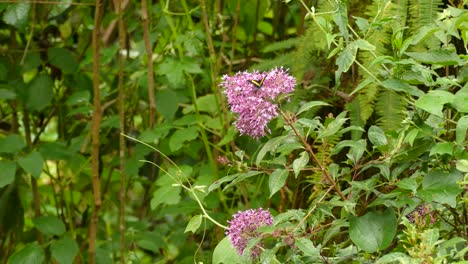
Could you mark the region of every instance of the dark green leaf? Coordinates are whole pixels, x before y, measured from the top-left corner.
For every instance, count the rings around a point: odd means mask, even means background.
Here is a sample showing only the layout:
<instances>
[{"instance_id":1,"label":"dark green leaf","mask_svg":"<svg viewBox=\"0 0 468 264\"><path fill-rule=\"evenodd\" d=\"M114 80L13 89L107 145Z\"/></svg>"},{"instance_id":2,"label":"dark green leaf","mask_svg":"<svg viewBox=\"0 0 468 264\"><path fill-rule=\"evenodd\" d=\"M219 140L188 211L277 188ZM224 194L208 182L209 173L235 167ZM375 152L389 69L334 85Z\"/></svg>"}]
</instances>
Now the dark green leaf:
<instances>
[{"instance_id":1,"label":"dark green leaf","mask_svg":"<svg viewBox=\"0 0 468 264\"><path fill-rule=\"evenodd\" d=\"M58 263L63 264L73 263L73 261L78 252L79 248L76 242L70 238L66 237L62 238L63 239L53 241L50 248L52 257L58 262Z\"/></svg>"},{"instance_id":2,"label":"dark green leaf","mask_svg":"<svg viewBox=\"0 0 468 264\"><path fill-rule=\"evenodd\" d=\"M5 99L9 100L17 98L16 97L16 93L12 91L5 89L0 89L0 99Z\"/></svg>"},{"instance_id":3,"label":"dark green leaf","mask_svg":"<svg viewBox=\"0 0 468 264\"><path fill-rule=\"evenodd\" d=\"M48 74L40 74L33 79L29 85L27 95L27 99L26 103L27 107L31 110L40 111L44 109L51 101L53 97L53 82Z\"/></svg>"},{"instance_id":4,"label":"dark green leaf","mask_svg":"<svg viewBox=\"0 0 468 264\"><path fill-rule=\"evenodd\" d=\"M18 164L28 173L30 173L33 177L37 179L41 175L44 162L42 156L39 152L35 151L32 152L23 157L18 160Z\"/></svg>"},{"instance_id":5,"label":"dark green leaf","mask_svg":"<svg viewBox=\"0 0 468 264\"><path fill-rule=\"evenodd\" d=\"M461 179L462 175L459 171L455 170L448 172L437 170L427 173L425 176L422 183L422 190L418 191L418 196L419 196L428 203L435 201L442 204L445 203L454 208L457 206L456 200L457 196L463 191L457 183L457 181Z\"/></svg>"},{"instance_id":6,"label":"dark green leaf","mask_svg":"<svg viewBox=\"0 0 468 264\"><path fill-rule=\"evenodd\" d=\"M66 49L53 47L54 48L49 48L47 51L48 58L50 63L61 70L63 73L67 74L71 74L75 73L78 69L78 64L75 57L74 57L73 53Z\"/></svg>"},{"instance_id":7,"label":"dark green leaf","mask_svg":"<svg viewBox=\"0 0 468 264\"><path fill-rule=\"evenodd\" d=\"M26 145L24 141L20 136L16 134L13 134L1 139L0 140L0 153L14 153L18 152L23 149Z\"/></svg>"},{"instance_id":8,"label":"dark green leaf","mask_svg":"<svg viewBox=\"0 0 468 264\"><path fill-rule=\"evenodd\" d=\"M55 235L59 236L63 234L65 231L65 226L63 222L56 217L54 216L41 216L34 219L33 218L33 222L36 228L42 233L46 235Z\"/></svg>"},{"instance_id":9,"label":"dark green leaf","mask_svg":"<svg viewBox=\"0 0 468 264\"><path fill-rule=\"evenodd\" d=\"M174 152L182 148L184 144L188 141L192 141L198 137L198 128L193 126L194 127L190 127L183 129L176 130L174 134L170 137L169 145L172 151Z\"/></svg>"},{"instance_id":10,"label":"dark green leaf","mask_svg":"<svg viewBox=\"0 0 468 264\"><path fill-rule=\"evenodd\" d=\"M164 247L166 244L161 235L162 234L158 232L154 232L144 231L143 232L138 234L136 237L136 242L137 246L146 250L149 250L153 252L158 253L160 248Z\"/></svg>"},{"instance_id":11,"label":"dark green leaf","mask_svg":"<svg viewBox=\"0 0 468 264\"><path fill-rule=\"evenodd\" d=\"M40 54L36 52L29 52L25 58L24 65L23 63L22 72L24 73L33 70L37 69L40 66L41 62Z\"/></svg>"},{"instance_id":12,"label":"dark green leaf","mask_svg":"<svg viewBox=\"0 0 468 264\"><path fill-rule=\"evenodd\" d=\"M437 154L441 155L446 154L452 155L454 150L455 145L454 144L453 142L440 142L438 143L437 143L432 147L429 155L431 156Z\"/></svg>"},{"instance_id":13,"label":"dark green leaf","mask_svg":"<svg viewBox=\"0 0 468 264\"><path fill-rule=\"evenodd\" d=\"M351 217L349 232L351 240L360 248L367 252L373 252L386 249L391 243L396 233L397 221L395 214L392 209L388 208L385 212L370 212L360 217Z\"/></svg>"},{"instance_id":14,"label":"dark green leaf","mask_svg":"<svg viewBox=\"0 0 468 264\"><path fill-rule=\"evenodd\" d=\"M47 142L43 144L39 147L39 151L44 159L49 160L66 160L74 156L75 154L76 153L71 150L69 150L63 142L59 142L58 141L54 142Z\"/></svg>"},{"instance_id":15,"label":"dark green leaf","mask_svg":"<svg viewBox=\"0 0 468 264\"><path fill-rule=\"evenodd\" d=\"M8 260L8 264L42 264L44 260L44 250L40 246L35 243L32 243L28 244L23 248L19 251L12 255Z\"/></svg>"},{"instance_id":16,"label":"dark green leaf","mask_svg":"<svg viewBox=\"0 0 468 264\"><path fill-rule=\"evenodd\" d=\"M16 168L16 164L15 162L0 160L0 172L1 170L0 179L0 189L7 185L11 184L14 180L15 178Z\"/></svg>"}]
</instances>

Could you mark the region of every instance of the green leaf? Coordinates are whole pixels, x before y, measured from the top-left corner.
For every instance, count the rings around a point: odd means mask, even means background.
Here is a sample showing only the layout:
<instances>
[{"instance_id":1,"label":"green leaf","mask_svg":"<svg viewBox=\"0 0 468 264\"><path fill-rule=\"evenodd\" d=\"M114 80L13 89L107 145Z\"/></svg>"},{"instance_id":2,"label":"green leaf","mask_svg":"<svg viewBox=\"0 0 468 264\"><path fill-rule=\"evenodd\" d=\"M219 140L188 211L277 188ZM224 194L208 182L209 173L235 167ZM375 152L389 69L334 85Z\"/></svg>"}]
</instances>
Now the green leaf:
<instances>
[{"instance_id":1,"label":"green leaf","mask_svg":"<svg viewBox=\"0 0 468 264\"><path fill-rule=\"evenodd\" d=\"M169 145L170 149L174 152L182 148L182 147L187 141L191 141L197 138L198 136L198 131L197 127L193 126L187 128L176 130L169 140Z\"/></svg>"},{"instance_id":2,"label":"green leaf","mask_svg":"<svg viewBox=\"0 0 468 264\"><path fill-rule=\"evenodd\" d=\"M186 98L185 98L181 96L177 93L173 91L168 89L163 89L165 90L159 91L155 94L155 101L158 106L157 110L165 119L170 120L174 119L174 115L176 112L179 106L179 104L187 101Z\"/></svg>"},{"instance_id":3,"label":"green leaf","mask_svg":"<svg viewBox=\"0 0 468 264\"><path fill-rule=\"evenodd\" d=\"M4 99L11 100L16 98L16 93L12 91L5 89L0 89L0 99Z\"/></svg>"},{"instance_id":4,"label":"green leaf","mask_svg":"<svg viewBox=\"0 0 468 264\"><path fill-rule=\"evenodd\" d=\"M63 264L73 263L73 261L78 252L79 248L76 242L70 238L66 237L62 238L63 239L53 241L50 248L52 257L58 262L58 263Z\"/></svg>"},{"instance_id":5,"label":"green leaf","mask_svg":"<svg viewBox=\"0 0 468 264\"><path fill-rule=\"evenodd\" d=\"M310 101L312 102L308 102L301 106L301 108L297 111L296 115L298 115L302 113L311 109L312 108L319 106L326 106L330 104L320 101Z\"/></svg>"},{"instance_id":6,"label":"green leaf","mask_svg":"<svg viewBox=\"0 0 468 264\"><path fill-rule=\"evenodd\" d=\"M314 245L310 239L304 237L300 237L295 241L295 245L299 248L297 249L301 250L304 255L304 256L313 257L319 258L321 256L320 249L315 246Z\"/></svg>"},{"instance_id":7,"label":"green leaf","mask_svg":"<svg viewBox=\"0 0 468 264\"><path fill-rule=\"evenodd\" d=\"M135 239L136 241L137 246L146 250L149 250L153 252L158 253L160 248L163 248L166 244L161 235L162 234L158 232L154 232L144 231L138 234L137 234Z\"/></svg>"},{"instance_id":8,"label":"green leaf","mask_svg":"<svg viewBox=\"0 0 468 264\"><path fill-rule=\"evenodd\" d=\"M216 104L216 99L214 94L211 94L207 95L197 98L197 103L199 111L201 112L216 113L218 109L217 102Z\"/></svg>"},{"instance_id":9,"label":"green leaf","mask_svg":"<svg viewBox=\"0 0 468 264\"><path fill-rule=\"evenodd\" d=\"M12 255L8 260L8 264L42 264L45 256L44 251L40 246L35 243L32 243L28 244L23 248L19 251Z\"/></svg>"},{"instance_id":10,"label":"green leaf","mask_svg":"<svg viewBox=\"0 0 468 264\"><path fill-rule=\"evenodd\" d=\"M458 55L455 50L441 49L433 49L428 51L420 52L405 52L405 54L422 63L430 64L445 65L443 66L452 65L458 65L462 63L462 61Z\"/></svg>"},{"instance_id":11,"label":"green leaf","mask_svg":"<svg viewBox=\"0 0 468 264\"><path fill-rule=\"evenodd\" d=\"M464 159L463 159L456 161L456 169L462 172L468 172L468 160Z\"/></svg>"},{"instance_id":12,"label":"green leaf","mask_svg":"<svg viewBox=\"0 0 468 264\"><path fill-rule=\"evenodd\" d=\"M64 142L53 141L55 142L47 142L43 144L39 147L39 151L44 159L49 160L66 160L73 157L76 153L69 149L68 149Z\"/></svg>"},{"instance_id":13,"label":"green leaf","mask_svg":"<svg viewBox=\"0 0 468 264\"><path fill-rule=\"evenodd\" d=\"M345 47L345 49L341 52L336 61L337 66L338 64L338 68L337 72L342 73L348 71L348 70L354 62L356 58L357 48L354 42L352 42L352 43Z\"/></svg>"},{"instance_id":14,"label":"green leaf","mask_svg":"<svg viewBox=\"0 0 468 264\"><path fill-rule=\"evenodd\" d=\"M466 137L468 126L468 115L464 115L466 116L463 116L458 120L456 128L456 143L461 146L463 146L464 142L466 142Z\"/></svg>"},{"instance_id":15,"label":"green leaf","mask_svg":"<svg viewBox=\"0 0 468 264\"><path fill-rule=\"evenodd\" d=\"M374 125L370 127L368 131L368 135L369 139L373 145L377 147L380 146L387 145L388 143L387 139L384 132L380 127Z\"/></svg>"},{"instance_id":16,"label":"green leaf","mask_svg":"<svg viewBox=\"0 0 468 264\"><path fill-rule=\"evenodd\" d=\"M40 74L33 79L29 85L27 92L27 97L26 104L29 110L42 111L51 101L53 97L53 82L48 74Z\"/></svg>"},{"instance_id":17,"label":"green leaf","mask_svg":"<svg viewBox=\"0 0 468 264\"><path fill-rule=\"evenodd\" d=\"M283 169L276 169L269 177L269 182L270 198L283 187L289 174L287 170Z\"/></svg>"},{"instance_id":18,"label":"green leaf","mask_svg":"<svg viewBox=\"0 0 468 264\"><path fill-rule=\"evenodd\" d=\"M153 192L153 196L151 200L151 209L154 210L156 209L158 205L163 204L169 205L174 204L176 204L180 202L181 198L180 194L181 190L179 187L171 186L161 186L163 187L159 188Z\"/></svg>"},{"instance_id":19,"label":"green leaf","mask_svg":"<svg viewBox=\"0 0 468 264\"><path fill-rule=\"evenodd\" d=\"M454 150L455 145L454 144L453 142L440 142L438 143L437 143L431 148L429 156L431 156L437 154L441 155L446 154L452 155Z\"/></svg>"},{"instance_id":20,"label":"green leaf","mask_svg":"<svg viewBox=\"0 0 468 264\"><path fill-rule=\"evenodd\" d=\"M40 66L41 62L40 54L37 52L29 52L25 58L25 60L22 69L21 69L23 73L25 73L36 69Z\"/></svg>"},{"instance_id":21,"label":"green leaf","mask_svg":"<svg viewBox=\"0 0 468 264\"><path fill-rule=\"evenodd\" d=\"M455 95L446 91L434 90L420 97L415 103L417 107L425 111L435 115L439 117L444 117L442 111L444 104L453 102L455 98Z\"/></svg>"},{"instance_id":22,"label":"green leaf","mask_svg":"<svg viewBox=\"0 0 468 264\"><path fill-rule=\"evenodd\" d=\"M347 156L352 160L354 164L358 164L357 163L362 156L364 152L366 149L366 140L361 139L357 141L353 140L344 140L339 142L335 147L332 152L333 155L338 154L342 148L346 147L350 147L350 149Z\"/></svg>"},{"instance_id":23,"label":"green leaf","mask_svg":"<svg viewBox=\"0 0 468 264\"><path fill-rule=\"evenodd\" d=\"M213 264L238 264L245 263L238 254L230 242L228 237L224 237L218 244L215 248L213 252L212 261Z\"/></svg>"},{"instance_id":24,"label":"green leaf","mask_svg":"<svg viewBox=\"0 0 468 264\"><path fill-rule=\"evenodd\" d=\"M13 154L18 152L23 149L26 145L24 141L20 136L16 134L13 134L1 139L0 140L0 153L9 153Z\"/></svg>"},{"instance_id":25,"label":"green leaf","mask_svg":"<svg viewBox=\"0 0 468 264\"><path fill-rule=\"evenodd\" d=\"M30 4L28 3L19 3L15 4L9 4L6 9L5 13L3 15L3 21L7 24L11 25L19 29L24 29L24 28L28 23L28 16L30 8Z\"/></svg>"},{"instance_id":26,"label":"green leaf","mask_svg":"<svg viewBox=\"0 0 468 264\"><path fill-rule=\"evenodd\" d=\"M47 51L48 58L50 63L61 70L63 73L67 74L71 74L75 73L78 69L78 64L75 57L72 52L66 49L62 48L52 47L54 48L49 48Z\"/></svg>"},{"instance_id":27,"label":"green leaf","mask_svg":"<svg viewBox=\"0 0 468 264\"><path fill-rule=\"evenodd\" d=\"M377 260L376 263L377 264L400 263L417 263L419 262L414 262L414 259L407 255L401 252L393 252L395 253L390 253L385 255Z\"/></svg>"},{"instance_id":28,"label":"green leaf","mask_svg":"<svg viewBox=\"0 0 468 264\"><path fill-rule=\"evenodd\" d=\"M454 170L447 172L439 170L428 172L423 179L422 186L422 190L418 191L417 195L421 198L428 203L435 201L442 204L446 203L452 207L455 208L457 204L456 200L457 196L463 191L460 187L456 182L462 178L461 172Z\"/></svg>"},{"instance_id":29,"label":"green leaf","mask_svg":"<svg viewBox=\"0 0 468 264\"><path fill-rule=\"evenodd\" d=\"M326 138L332 136L333 136L340 130L343 125L348 119L349 118L345 118L345 117L347 113L346 112L342 112L337 116L335 120L331 121L326 128L318 133L318 139Z\"/></svg>"},{"instance_id":30,"label":"green leaf","mask_svg":"<svg viewBox=\"0 0 468 264\"><path fill-rule=\"evenodd\" d=\"M33 218L33 222L36 228L42 233L46 235L54 235L58 236L62 235L65 231L65 226L63 222L56 217L54 216L41 216L34 219Z\"/></svg>"},{"instance_id":31,"label":"green leaf","mask_svg":"<svg viewBox=\"0 0 468 264\"><path fill-rule=\"evenodd\" d=\"M359 39L355 41L356 45L357 45L358 49L365 50L375 50L376 48L376 47L367 41L363 39Z\"/></svg>"},{"instance_id":32,"label":"green leaf","mask_svg":"<svg viewBox=\"0 0 468 264\"><path fill-rule=\"evenodd\" d=\"M33 177L37 179L41 174L42 172L44 161L41 154L36 151L34 151L23 157L18 160L18 164L28 173L30 173Z\"/></svg>"},{"instance_id":33,"label":"green leaf","mask_svg":"<svg viewBox=\"0 0 468 264\"><path fill-rule=\"evenodd\" d=\"M370 253L386 249L391 243L396 234L397 226L397 220L395 214L392 209L388 208L385 212L370 212L360 217L352 217L350 220L349 234L351 239L357 246L365 251Z\"/></svg>"},{"instance_id":34,"label":"green leaf","mask_svg":"<svg viewBox=\"0 0 468 264\"><path fill-rule=\"evenodd\" d=\"M307 164L308 164L309 160L309 156L306 151L303 151L298 158L293 161L293 168L296 179L298 175Z\"/></svg>"},{"instance_id":35,"label":"green leaf","mask_svg":"<svg viewBox=\"0 0 468 264\"><path fill-rule=\"evenodd\" d=\"M398 92L404 92L414 96L419 97L424 95L424 92L423 92L414 86L408 84L399 80L395 79L389 79L380 83L384 88L392 90Z\"/></svg>"},{"instance_id":36,"label":"green leaf","mask_svg":"<svg viewBox=\"0 0 468 264\"><path fill-rule=\"evenodd\" d=\"M281 136L274 138L271 139L265 143L263 147L259 150L256 159L256 165L259 166L265 156L268 152L273 153L278 147L281 144L285 141L289 139L289 136L285 135L287 136Z\"/></svg>"},{"instance_id":37,"label":"green leaf","mask_svg":"<svg viewBox=\"0 0 468 264\"><path fill-rule=\"evenodd\" d=\"M16 169L16 163L10 161L0 160L0 172L1 170L0 179L0 189L10 184L14 181L15 177Z\"/></svg>"},{"instance_id":38,"label":"green leaf","mask_svg":"<svg viewBox=\"0 0 468 264\"><path fill-rule=\"evenodd\" d=\"M413 193L415 193L417 189L418 185L417 181L413 178L404 178L396 184L399 187L403 189L405 189L413 191Z\"/></svg>"},{"instance_id":39,"label":"green leaf","mask_svg":"<svg viewBox=\"0 0 468 264\"><path fill-rule=\"evenodd\" d=\"M193 233L195 233L197 231L201 224L202 223L203 215L196 215L192 217L185 229L184 233L191 231Z\"/></svg>"}]
</instances>

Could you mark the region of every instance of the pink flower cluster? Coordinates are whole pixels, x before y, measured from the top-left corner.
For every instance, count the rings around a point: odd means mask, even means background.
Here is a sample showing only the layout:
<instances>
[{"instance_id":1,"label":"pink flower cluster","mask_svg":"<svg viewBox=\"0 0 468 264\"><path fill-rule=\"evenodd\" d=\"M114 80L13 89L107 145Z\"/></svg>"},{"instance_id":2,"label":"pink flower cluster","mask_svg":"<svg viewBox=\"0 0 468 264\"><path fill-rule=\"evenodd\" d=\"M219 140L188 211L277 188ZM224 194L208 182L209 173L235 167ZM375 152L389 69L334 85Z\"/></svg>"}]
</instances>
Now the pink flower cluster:
<instances>
[{"instance_id":1,"label":"pink flower cluster","mask_svg":"<svg viewBox=\"0 0 468 264\"><path fill-rule=\"evenodd\" d=\"M232 245L236 248L239 255L242 255L249 241L250 240L259 236L259 233L256 231L259 227L273 224L273 217L270 212L261 208L256 209L251 209L244 211L240 211L236 214L233 215L233 220L228 221L230 225L226 233L230 240ZM259 256L261 252L261 244L257 244L252 250L251 255L255 258Z\"/></svg>"},{"instance_id":2,"label":"pink flower cluster","mask_svg":"<svg viewBox=\"0 0 468 264\"><path fill-rule=\"evenodd\" d=\"M266 132L270 132L267 127L269 121L278 115L277 108L277 98L281 95L293 92L297 81L287 71L282 68L276 68L270 71L261 73L257 71L251 73L247 72L238 72L233 76L223 75L221 86L224 87L228 102L230 106L231 112L238 114L237 119L234 124L241 134L249 135L257 139L265 135ZM261 85L254 85L251 80L259 82L263 80Z\"/></svg>"}]
</instances>

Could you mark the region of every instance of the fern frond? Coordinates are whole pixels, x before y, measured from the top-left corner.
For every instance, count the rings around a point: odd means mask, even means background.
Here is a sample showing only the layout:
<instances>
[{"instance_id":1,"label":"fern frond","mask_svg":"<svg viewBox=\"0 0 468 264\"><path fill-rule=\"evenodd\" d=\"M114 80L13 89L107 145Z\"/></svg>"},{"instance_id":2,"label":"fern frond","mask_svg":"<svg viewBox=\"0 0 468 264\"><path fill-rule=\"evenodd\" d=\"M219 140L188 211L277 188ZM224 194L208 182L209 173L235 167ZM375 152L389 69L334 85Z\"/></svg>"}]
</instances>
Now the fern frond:
<instances>
[{"instance_id":1,"label":"fern frond","mask_svg":"<svg viewBox=\"0 0 468 264\"><path fill-rule=\"evenodd\" d=\"M407 104L405 100L401 100L401 95L400 95L390 90L382 90L379 94L376 103L376 112L380 117L376 123L385 131L394 131L401 127L401 123L405 117L405 112L407 108Z\"/></svg>"}]
</instances>

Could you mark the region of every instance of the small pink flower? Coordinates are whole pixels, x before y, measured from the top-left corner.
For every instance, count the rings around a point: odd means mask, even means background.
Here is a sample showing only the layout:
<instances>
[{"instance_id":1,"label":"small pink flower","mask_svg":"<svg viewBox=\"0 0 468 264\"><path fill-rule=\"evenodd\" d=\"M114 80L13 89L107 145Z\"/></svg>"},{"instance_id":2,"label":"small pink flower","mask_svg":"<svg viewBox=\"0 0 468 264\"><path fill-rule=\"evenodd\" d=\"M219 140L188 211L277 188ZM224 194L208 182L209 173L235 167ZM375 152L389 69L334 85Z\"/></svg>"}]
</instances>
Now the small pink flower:
<instances>
[{"instance_id":1,"label":"small pink flower","mask_svg":"<svg viewBox=\"0 0 468 264\"><path fill-rule=\"evenodd\" d=\"M230 240L232 245L236 248L239 255L242 255L248 243L251 239L259 237L260 233L256 231L259 227L273 224L273 217L270 212L261 208L256 209L251 209L244 211L240 211L236 214L233 215L233 220L228 221L230 225L226 233ZM260 255L261 251L261 242L253 248L251 253L252 257L256 258Z\"/></svg>"},{"instance_id":2,"label":"small pink flower","mask_svg":"<svg viewBox=\"0 0 468 264\"><path fill-rule=\"evenodd\" d=\"M270 120L278 116L277 105L276 101L280 95L287 95L293 91L296 83L295 78L290 75L282 68L276 68L268 72L261 72L255 71L251 73L247 72L239 72L232 76L223 75L221 86L225 88L225 93L232 112L238 114L237 120L234 123L241 134L249 135L257 139L265 135L266 132L270 132L267 127ZM259 82L263 80L263 84L259 86L252 83L252 80Z\"/></svg>"}]
</instances>

